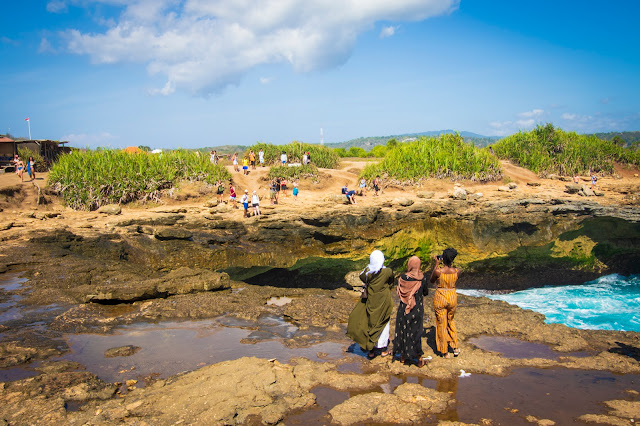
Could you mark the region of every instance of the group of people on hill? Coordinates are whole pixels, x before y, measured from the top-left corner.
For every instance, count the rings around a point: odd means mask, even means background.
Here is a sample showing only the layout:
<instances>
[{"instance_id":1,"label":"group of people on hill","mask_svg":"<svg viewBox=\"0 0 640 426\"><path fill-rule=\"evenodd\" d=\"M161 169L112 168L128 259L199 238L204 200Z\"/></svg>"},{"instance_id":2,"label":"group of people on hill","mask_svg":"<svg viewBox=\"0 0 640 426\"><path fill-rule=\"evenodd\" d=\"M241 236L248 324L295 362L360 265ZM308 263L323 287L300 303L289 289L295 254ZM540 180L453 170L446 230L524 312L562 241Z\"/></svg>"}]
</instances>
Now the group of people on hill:
<instances>
[{"instance_id":1,"label":"group of people on hill","mask_svg":"<svg viewBox=\"0 0 640 426\"><path fill-rule=\"evenodd\" d=\"M287 190L289 189L289 184L285 177L276 177L271 180L269 184L269 191L271 204L278 204L279 198L281 193L284 198L287 198L288 196ZM297 202L299 191L298 182L294 181L292 185L292 193L294 201Z\"/></svg>"},{"instance_id":2,"label":"group of people on hill","mask_svg":"<svg viewBox=\"0 0 640 426\"><path fill-rule=\"evenodd\" d=\"M341 190L342 194L346 196L348 202L352 204L356 204L355 196L357 191L353 190L349 190L347 181ZM366 178L362 177L359 182L359 191L358 195L362 196L366 196L367 188L367 183ZM378 196L380 191L380 176L378 175L373 179L372 184L375 196Z\"/></svg>"},{"instance_id":3,"label":"group of people on hill","mask_svg":"<svg viewBox=\"0 0 640 426\"><path fill-rule=\"evenodd\" d=\"M397 311L393 344L393 350L389 350L390 340L390 322L393 309L391 290L395 283L393 271L384 265L385 260L384 255L379 249L371 252L369 265L361 272L360 279L364 284L361 297L349 317L347 333L366 352L369 359L379 356L391 356L403 363L414 363L421 367L431 358L425 358L422 346L424 311L423 299L428 293L428 282L435 283L436 287L433 303L436 321L435 328L437 354L445 358L457 357L460 353L454 317L457 305L456 283L462 271L452 265L458 253L454 248L446 248L441 255L434 256L435 266L429 277L422 272L420 257L414 256L408 260L407 271L398 276L396 291L400 301Z\"/></svg>"},{"instance_id":4,"label":"group of people on hill","mask_svg":"<svg viewBox=\"0 0 640 426\"><path fill-rule=\"evenodd\" d=\"M24 172L26 171L32 181L35 179L35 161L33 156L30 156L26 162L16 153L12 161L14 163L15 171L16 175L20 178L23 183L24 181Z\"/></svg>"}]
</instances>

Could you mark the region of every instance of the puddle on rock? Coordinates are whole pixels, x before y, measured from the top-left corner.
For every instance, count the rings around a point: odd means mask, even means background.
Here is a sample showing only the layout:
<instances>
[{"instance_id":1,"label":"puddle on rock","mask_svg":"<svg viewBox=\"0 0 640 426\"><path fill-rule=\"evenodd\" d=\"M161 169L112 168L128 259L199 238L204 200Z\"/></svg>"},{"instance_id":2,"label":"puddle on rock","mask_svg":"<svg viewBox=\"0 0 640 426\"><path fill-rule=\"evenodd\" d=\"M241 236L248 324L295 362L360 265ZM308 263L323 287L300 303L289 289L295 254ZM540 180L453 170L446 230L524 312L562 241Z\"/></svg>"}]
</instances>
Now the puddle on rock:
<instances>
[{"instance_id":1,"label":"puddle on rock","mask_svg":"<svg viewBox=\"0 0 640 426\"><path fill-rule=\"evenodd\" d=\"M293 299L285 296L281 297L271 297L266 303L267 305L282 306L291 303Z\"/></svg>"},{"instance_id":2,"label":"puddle on rock","mask_svg":"<svg viewBox=\"0 0 640 426\"><path fill-rule=\"evenodd\" d=\"M29 280L26 279L19 276L23 273L7 273L0 276L0 289L6 292L20 290L25 282Z\"/></svg>"},{"instance_id":3,"label":"puddle on rock","mask_svg":"<svg viewBox=\"0 0 640 426\"><path fill-rule=\"evenodd\" d=\"M530 426L527 416L534 416L540 419L549 419L560 425L576 423L576 418L584 414L606 414L606 409L602 401L618 399L637 401L639 396L626 391L631 390L640 391L640 375L616 375L608 372L564 369L544 369L526 368L514 370L511 375L504 377L484 375L474 375L464 378L456 378L438 381L414 376L392 376L388 383L363 391L347 392L321 386L311 390L317 396L316 405L305 411L291 414L284 419L285 424L331 424L331 418L328 412L333 407L356 395L374 392L392 393L402 383L417 383L440 392L448 392L455 401L446 412L427 416L419 423L427 425L435 425L442 421L480 423L482 419L491 419L491 425Z\"/></svg>"},{"instance_id":4,"label":"puddle on rock","mask_svg":"<svg viewBox=\"0 0 640 426\"><path fill-rule=\"evenodd\" d=\"M64 337L72 351L60 359L78 362L105 381L111 382L138 379L155 374L160 378L166 378L177 373L194 370L203 366L247 356L253 356L269 359L274 358L286 364L292 357L303 357L316 361L341 358L345 356L345 343L323 342L300 348L288 348L281 342L299 333L310 333L310 330L301 330L276 316L264 316L259 319L258 323L249 323L258 330L221 326L220 322L232 322L228 317L221 318L219 322L214 320L183 322L170 322L155 324L138 324L115 329L113 333L108 335L86 334L68 334ZM134 354L126 357L105 358L104 354L107 349L126 345L134 345L142 348ZM243 320L237 322L244 325Z\"/></svg>"},{"instance_id":5,"label":"puddle on rock","mask_svg":"<svg viewBox=\"0 0 640 426\"><path fill-rule=\"evenodd\" d=\"M39 374L39 372L30 369L17 367L12 367L14 368L0 369L0 382L6 382L20 380L31 377L33 377Z\"/></svg>"},{"instance_id":6,"label":"puddle on rock","mask_svg":"<svg viewBox=\"0 0 640 426\"><path fill-rule=\"evenodd\" d=\"M525 341L513 337L497 336L480 336L471 338L467 341L472 344L481 349L491 352L496 352L501 353L504 357L514 359L524 359L537 358L558 360L560 357L569 356L585 357L590 355L585 352L562 353L555 351L545 344Z\"/></svg>"}]
</instances>

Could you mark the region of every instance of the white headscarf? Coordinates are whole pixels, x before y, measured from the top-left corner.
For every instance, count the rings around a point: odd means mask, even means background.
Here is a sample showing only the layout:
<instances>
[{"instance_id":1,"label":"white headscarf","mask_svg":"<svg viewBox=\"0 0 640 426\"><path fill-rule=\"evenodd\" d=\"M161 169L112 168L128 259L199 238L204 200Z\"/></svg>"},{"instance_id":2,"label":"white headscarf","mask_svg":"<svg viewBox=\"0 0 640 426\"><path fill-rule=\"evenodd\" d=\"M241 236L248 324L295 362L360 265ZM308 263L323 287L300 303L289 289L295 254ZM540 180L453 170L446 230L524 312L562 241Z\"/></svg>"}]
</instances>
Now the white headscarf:
<instances>
[{"instance_id":1,"label":"white headscarf","mask_svg":"<svg viewBox=\"0 0 640 426\"><path fill-rule=\"evenodd\" d=\"M374 274L380 271L381 269L385 268L384 263L385 258L383 253L379 250L374 250L370 256L370 262L367 267L368 269L367 274Z\"/></svg>"}]
</instances>

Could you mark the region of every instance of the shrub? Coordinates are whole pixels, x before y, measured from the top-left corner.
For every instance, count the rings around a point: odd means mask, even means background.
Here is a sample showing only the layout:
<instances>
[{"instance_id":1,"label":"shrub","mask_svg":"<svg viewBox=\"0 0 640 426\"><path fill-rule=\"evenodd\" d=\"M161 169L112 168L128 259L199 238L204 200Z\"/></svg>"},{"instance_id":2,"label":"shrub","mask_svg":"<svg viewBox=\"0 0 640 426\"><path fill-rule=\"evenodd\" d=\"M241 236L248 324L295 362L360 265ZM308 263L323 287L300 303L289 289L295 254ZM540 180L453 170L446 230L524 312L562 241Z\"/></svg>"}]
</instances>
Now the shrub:
<instances>
[{"instance_id":1,"label":"shrub","mask_svg":"<svg viewBox=\"0 0 640 426\"><path fill-rule=\"evenodd\" d=\"M501 140L493 146L494 153L501 158L509 160L542 176L550 174L570 175L593 172L604 173L614 173L614 162L618 162L638 164L638 159L631 150L622 148L611 141L602 140L592 135L579 135L574 132L565 132L560 129L556 129L551 123L544 126L540 125L528 132L522 131Z\"/></svg>"},{"instance_id":2,"label":"shrub","mask_svg":"<svg viewBox=\"0 0 640 426\"><path fill-rule=\"evenodd\" d=\"M43 172L47 170L47 166L46 162L39 152L36 152L28 148L19 146L18 149L18 154L25 164L25 167L29 157L33 157L35 162L35 172Z\"/></svg>"},{"instance_id":3,"label":"shrub","mask_svg":"<svg viewBox=\"0 0 640 426\"><path fill-rule=\"evenodd\" d=\"M102 205L114 203L125 203L136 200L144 201L158 199L162 190L170 188L180 180L203 181L212 184L220 179L225 180L231 177L224 167L211 164L206 156L199 156L192 152L181 150L163 153L159 155L139 154L131 154L116 150L103 150L82 152L76 151L60 156L52 168L49 177L49 185L61 195L67 205L74 209L87 210L94 210Z\"/></svg>"},{"instance_id":4,"label":"shrub","mask_svg":"<svg viewBox=\"0 0 640 426\"><path fill-rule=\"evenodd\" d=\"M370 179L378 175L387 174L390 178L402 181L414 181L429 177L460 179L468 179L482 181L497 180L501 178L501 167L499 161L486 149L479 149L465 142L459 134L445 134L440 136L428 137L421 137L415 141L405 143L391 144L387 149L386 155L380 163L367 165L361 172L361 176Z\"/></svg>"}]
</instances>

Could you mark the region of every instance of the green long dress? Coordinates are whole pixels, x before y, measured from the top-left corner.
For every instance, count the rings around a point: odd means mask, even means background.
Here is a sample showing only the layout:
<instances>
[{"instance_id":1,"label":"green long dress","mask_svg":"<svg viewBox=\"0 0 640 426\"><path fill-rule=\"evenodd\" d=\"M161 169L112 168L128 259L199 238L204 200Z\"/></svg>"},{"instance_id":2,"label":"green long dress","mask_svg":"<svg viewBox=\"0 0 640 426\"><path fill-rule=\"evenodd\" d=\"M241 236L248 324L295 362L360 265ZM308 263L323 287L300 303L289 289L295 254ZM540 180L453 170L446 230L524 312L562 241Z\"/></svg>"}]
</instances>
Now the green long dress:
<instances>
[{"instance_id":1,"label":"green long dress","mask_svg":"<svg viewBox=\"0 0 640 426\"><path fill-rule=\"evenodd\" d=\"M393 271L389 268L383 268L375 274L366 275L367 269L360 274L360 278L368 287L368 298L359 300L349 317L347 335L357 343L365 350L369 351L373 350L376 346L381 333L386 325L390 320L393 307L392 299L390 290L394 282Z\"/></svg>"}]
</instances>

